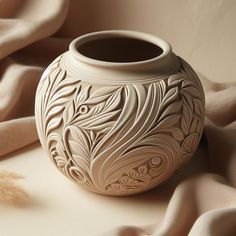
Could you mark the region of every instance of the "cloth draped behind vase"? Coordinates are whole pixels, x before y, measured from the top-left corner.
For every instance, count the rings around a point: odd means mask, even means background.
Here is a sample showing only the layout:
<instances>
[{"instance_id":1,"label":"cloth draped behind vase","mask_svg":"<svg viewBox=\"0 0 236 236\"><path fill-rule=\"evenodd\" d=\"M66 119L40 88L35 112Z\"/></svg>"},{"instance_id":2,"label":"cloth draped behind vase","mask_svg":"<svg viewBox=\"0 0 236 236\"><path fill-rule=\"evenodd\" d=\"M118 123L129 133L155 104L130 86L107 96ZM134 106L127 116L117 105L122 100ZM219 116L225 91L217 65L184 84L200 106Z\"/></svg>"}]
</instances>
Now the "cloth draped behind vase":
<instances>
[{"instance_id":1,"label":"cloth draped behind vase","mask_svg":"<svg viewBox=\"0 0 236 236\"><path fill-rule=\"evenodd\" d=\"M164 13L157 17L158 22L153 22L153 18L149 16L148 27L144 26L143 19L135 24L133 19L137 19L143 5L142 1L114 1L112 4L105 0L88 2L84 1L53 0L49 1L43 0L36 1L32 0L25 1L15 0L0 0L0 156L3 160L10 153L38 141L34 116L34 102L35 92L42 73L46 66L57 56L66 51L72 39L84 33L97 30L123 28L144 31L155 34L170 41L175 51L189 61L192 66L196 63L206 96L206 112L205 125L203 137L193 161L199 163L195 170L185 167L183 174L175 184L174 190L163 220L161 224L145 226L140 225L128 226L122 226L109 232L103 232L106 236L159 235L188 235L195 236L204 235L215 236L236 234L236 100L236 79L234 74L236 67L230 66L236 63L235 53L221 56L225 51L236 51L232 39L236 39L236 33L225 25L232 26L232 19L236 20L236 5L233 0L221 1L192 2L190 7L189 1L149 1L147 5L152 13L152 6L159 7L158 12L162 9L169 9L169 18L165 18ZM184 24L189 37L179 29L183 33L178 33L179 25L174 21L179 15L184 16L178 20ZM113 3L117 11L113 17L109 12L104 15L100 12L111 8ZM213 42L208 33L209 29L217 38ZM203 53L208 44L209 51L199 56L199 51ZM117 18L124 7L124 17ZM176 5L180 8L181 14L175 11ZM128 15L126 7L132 9ZM166 184L173 184L170 179ZM196 14L189 14L190 10ZM185 18L189 16L190 22ZM225 40L220 36L224 34ZM211 81L221 81L216 83ZM185 9L186 4L189 8Z\"/></svg>"}]
</instances>

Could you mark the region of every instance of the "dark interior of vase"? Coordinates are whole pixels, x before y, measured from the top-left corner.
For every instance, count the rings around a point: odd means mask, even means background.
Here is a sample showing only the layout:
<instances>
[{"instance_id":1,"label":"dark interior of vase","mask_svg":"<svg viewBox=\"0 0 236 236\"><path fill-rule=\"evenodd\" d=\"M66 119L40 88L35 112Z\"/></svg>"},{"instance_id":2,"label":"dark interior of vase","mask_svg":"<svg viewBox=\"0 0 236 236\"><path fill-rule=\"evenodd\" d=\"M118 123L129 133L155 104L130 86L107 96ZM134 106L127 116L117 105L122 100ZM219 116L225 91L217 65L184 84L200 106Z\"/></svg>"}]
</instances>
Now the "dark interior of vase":
<instances>
[{"instance_id":1,"label":"dark interior of vase","mask_svg":"<svg viewBox=\"0 0 236 236\"><path fill-rule=\"evenodd\" d=\"M151 59L160 55L164 52L162 49L156 45L152 43L138 39L126 37L113 37L109 38L105 38L97 39L86 42L82 44L77 47L78 52L87 57L98 60L102 61L113 62L125 63L130 62L136 62Z\"/></svg>"}]
</instances>

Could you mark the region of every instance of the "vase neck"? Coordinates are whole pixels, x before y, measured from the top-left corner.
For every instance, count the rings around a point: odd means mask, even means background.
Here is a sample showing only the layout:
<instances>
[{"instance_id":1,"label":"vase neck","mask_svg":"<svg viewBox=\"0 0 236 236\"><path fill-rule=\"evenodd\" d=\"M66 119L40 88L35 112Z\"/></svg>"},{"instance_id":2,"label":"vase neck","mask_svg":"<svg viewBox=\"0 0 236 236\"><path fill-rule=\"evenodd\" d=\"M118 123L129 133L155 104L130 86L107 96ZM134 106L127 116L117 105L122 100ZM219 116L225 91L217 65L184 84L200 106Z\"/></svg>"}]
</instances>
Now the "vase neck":
<instances>
[{"instance_id":1,"label":"vase neck","mask_svg":"<svg viewBox=\"0 0 236 236\"><path fill-rule=\"evenodd\" d=\"M172 51L168 42L156 37L148 34L132 31L104 31L88 34L75 39L70 45L69 51L64 54L61 61L61 64L72 77L78 76L86 82L93 83L117 84L130 83L148 83L152 80L156 80L164 75L175 73L179 68L179 61L177 56ZM138 58L145 58L142 60L136 60L132 55L127 57L125 56L131 52ZM97 58L106 58L106 60L98 60ZM102 47L102 41L108 42L107 45L103 43ZM110 58L117 61L108 61ZM129 47L128 41L132 42ZM129 61L122 61L124 56L124 60L131 60ZM124 50L120 54L119 50ZM123 49L120 45L124 45ZM115 55L113 59L113 54Z\"/></svg>"}]
</instances>

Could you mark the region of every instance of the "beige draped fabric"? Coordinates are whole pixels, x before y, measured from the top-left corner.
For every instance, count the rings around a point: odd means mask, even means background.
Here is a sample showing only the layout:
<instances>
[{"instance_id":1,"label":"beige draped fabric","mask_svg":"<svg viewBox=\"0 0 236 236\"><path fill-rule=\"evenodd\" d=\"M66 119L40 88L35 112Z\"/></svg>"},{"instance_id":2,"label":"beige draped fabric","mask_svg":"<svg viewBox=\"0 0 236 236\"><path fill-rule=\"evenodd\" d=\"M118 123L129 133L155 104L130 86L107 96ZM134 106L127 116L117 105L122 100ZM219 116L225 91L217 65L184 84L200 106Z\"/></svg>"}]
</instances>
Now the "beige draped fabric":
<instances>
[{"instance_id":1,"label":"beige draped fabric","mask_svg":"<svg viewBox=\"0 0 236 236\"><path fill-rule=\"evenodd\" d=\"M236 32L235 28L236 16L236 5L234 0L217 1L213 0L202 1L140 0L89 1L83 0L76 1L62 0L0 0L0 156L3 160L7 154L38 141L34 117L34 98L37 85L44 68L57 56L67 50L70 41L83 33L106 29L128 29L144 31L155 34L170 41L175 52L187 59L199 72L204 88L206 96L206 116L204 134L195 157L197 165L195 170L186 166L182 177L174 184L175 188L162 223L149 226L122 226L109 232L103 232L107 236L133 236L137 235L174 236L225 236L236 235L236 80L235 75L236 71ZM171 179L165 185L173 185Z\"/></svg>"}]
</instances>

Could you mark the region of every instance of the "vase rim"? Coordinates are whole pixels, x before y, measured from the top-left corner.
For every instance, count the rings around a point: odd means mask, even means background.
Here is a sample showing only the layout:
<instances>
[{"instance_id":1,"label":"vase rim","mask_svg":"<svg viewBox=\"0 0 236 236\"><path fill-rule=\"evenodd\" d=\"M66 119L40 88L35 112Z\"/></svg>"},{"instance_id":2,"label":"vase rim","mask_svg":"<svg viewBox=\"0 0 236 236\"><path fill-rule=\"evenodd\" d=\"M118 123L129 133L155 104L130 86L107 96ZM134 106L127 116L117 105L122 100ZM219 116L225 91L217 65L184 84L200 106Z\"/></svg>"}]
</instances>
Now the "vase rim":
<instances>
[{"instance_id":1,"label":"vase rim","mask_svg":"<svg viewBox=\"0 0 236 236\"><path fill-rule=\"evenodd\" d=\"M172 48L168 42L156 36L146 33L137 31L123 30L106 30L104 31L98 31L82 35L76 38L70 43L69 48L70 53L78 60L83 62L87 64L104 67L114 67L118 68L121 67L123 68L150 64L160 61L165 58L172 53ZM149 59L142 60L129 62L117 62L94 59L90 57L86 56L79 52L78 47L83 44L93 40L100 39L114 38L116 37L122 38L122 37L131 39L140 40L154 45L158 47L162 50L162 53Z\"/></svg>"}]
</instances>

